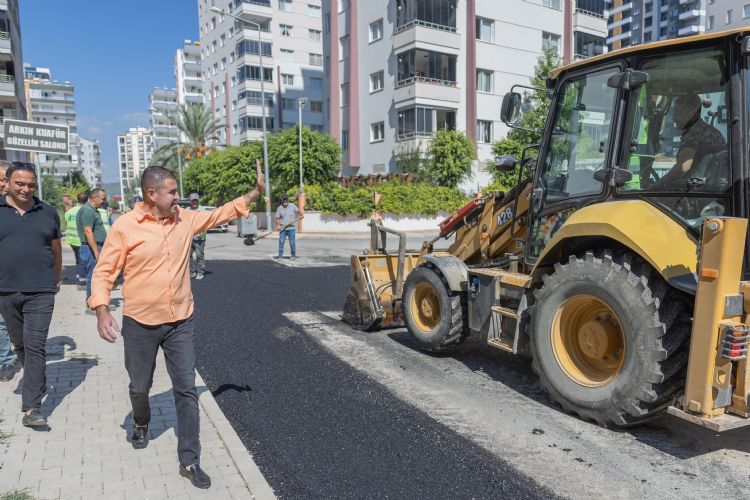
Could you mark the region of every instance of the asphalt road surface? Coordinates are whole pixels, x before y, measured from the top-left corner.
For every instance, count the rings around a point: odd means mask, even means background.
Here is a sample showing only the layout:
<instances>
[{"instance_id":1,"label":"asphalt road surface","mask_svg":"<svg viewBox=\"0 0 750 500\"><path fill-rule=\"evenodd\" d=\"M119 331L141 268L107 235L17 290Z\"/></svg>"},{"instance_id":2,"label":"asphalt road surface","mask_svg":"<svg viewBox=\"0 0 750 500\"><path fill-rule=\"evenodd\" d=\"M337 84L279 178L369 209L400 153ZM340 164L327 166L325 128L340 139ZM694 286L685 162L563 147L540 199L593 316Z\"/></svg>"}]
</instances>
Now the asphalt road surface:
<instances>
[{"instance_id":1,"label":"asphalt road surface","mask_svg":"<svg viewBox=\"0 0 750 500\"><path fill-rule=\"evenodd\" d=\"M209 273L203 281L194 283L198 328L198 368L220 405L280 498L548 498L555 495L570 498L747 498L750 475L750 431L746 428L717 434L667 415L637 429L609 430L579 420L552 406L538 386L527 360L493 349L472 338L450 354L436 356L418 352L403 329L372 333L354 332L338 319L349 281L347 251L364 245L359 242L309 240L303 243L303 257L295 261L274 261L275 241L244 251L239 240L216 237L213 254L244 260L207 262Z\"/></svg>"},{"instance_id":2,"label":"asphalt road surface","mask_svg":"<svg viewBox=\"0 0 750 500\"><path fill-rule=\"evenodd\" d=\"M198 368L218 402L277 495L284 498L549 498L551 493L515 470L510 464L438 422L331 353L285 315L339 309L348 286L349 272L347 266L297 268L270 261L209 261L205 280L195 283Z\"/></svg>"}]
</instances>

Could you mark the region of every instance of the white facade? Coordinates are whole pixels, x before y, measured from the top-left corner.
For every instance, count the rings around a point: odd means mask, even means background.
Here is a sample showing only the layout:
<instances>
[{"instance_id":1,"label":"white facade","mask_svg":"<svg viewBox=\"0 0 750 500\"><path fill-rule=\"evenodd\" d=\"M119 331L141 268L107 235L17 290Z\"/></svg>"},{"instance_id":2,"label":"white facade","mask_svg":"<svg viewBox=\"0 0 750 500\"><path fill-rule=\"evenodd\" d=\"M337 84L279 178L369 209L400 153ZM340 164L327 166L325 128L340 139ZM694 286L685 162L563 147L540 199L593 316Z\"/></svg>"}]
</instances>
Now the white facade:
<instances>
[{"instance_id":1,"label":"white facade","mask_svg":"<svg viewBox=\"0 0 750 500\"><path fill-rule=\"evenodd\" d=\"M35 162L38 166L42 174L52 174L55 179L60 181L73 170L80 170L78 155L78 139L76 122L74 86L69 82L60 82L52 79L51 70L47 68L24 65L29 119L35 122L69 127L70 155L39 153L35 154Z\"/></svg>"},{"instance_id":2,"label":"white facade","mask_svg":"<svg viewBox=\"0 0 750 500\"><path fill-rule=\"evenodd\" d=\"M100 185L102 181L101 158L101 150L99 140L90 140L79 136L78 145L78 154L79 162L82 172L90 186L95 187Z\"/></svg>"},{"instance_id":3,"label":"white facade","mask_svg":"<svg viewBox=\"0 0 750 500\"><path fill-rule=\"evenodd\" d=\"M176 142L178 138L178 130L176 125L178 118L177 90L166 88L154 88L149 97L150 124L153 135L154 152L166 145L171 144Z\"/></svg>"},{"instance_id":4,"label":"white facade","mask_svg":"<svg viewBox=\"0 0 750 500\"><path fill-rule=\"evenodd\" d=\"M491 156L492 144L506 135L508 129L499 121L502 98L514 84L528 85L543 48L552 48L569 61L603 52L606 33L602 2L600 13L582 10L569 1L527 0L380 0L363 2L348 2L344 0L323 0L324 18L330 15L334 22L324 27L324 54L331 67L326 67L326 86L330 99L328 111L329 129L344 150L342 176L400 172L399 154L419 149L424 152L436 130L446 127L464 132L478 144L472 179L463 187L468 191L487 184L491 177L484 167ZM588 35L576 47L579 32ZM426 1L432 9L420 7Z\"/></svg>"},{"instance_id":5,"label":"white facade","mask_svg":"<svg viewBox=\"0 0 750 500\"><path fill-rule=\"evenodd\" d=\"M727 30L746 26L750 26L750 1L746 0L708 0L706 7L706 33Z\"/></svg>"},{"instance_id":6,"label":"white facade","mask_svg":"<svg viewBox=\"0 0 750 500\"><path fill-rule=\"evenodd\" d=\"M204 101L224 126L218 133L218 144L234 145L261 139L262 118L261 73L264 77L265 109L268 132L297 125L297 101L301 96L307 98L307 105L303 112L303 125L319 131L324 130L323 99L322 8L319 0L198 0ZM257 23L262 27L259 32L251 25L210 10L212 5L249 22Z\"/></svg>"},{"instance_id":7,"label":"white facade","mask_svg":"<svg viewBox=\"0 0 750 500\"><path fill-rule=\"evenodd\" d=\"M119 156L119 173L120 187L121 194L124 200L128 193L136 193L140 192L140 185L138 184L141 172L148 167L154 152L153 135L151 129L143 127L130 128L128 132L117 137L117 144Z\"/></svg>"},{"instance_id":8,"label":"white facade","mask_svg":"<svg viewBox=\"0 0 750 500\"><path fill-rule=\"evenodd\" d=\"M177 102L179 106L189 103L204 103L202 75L201 72L201 49L200 42L194 42L190 40L185 40L182 47L176 51L174 63L175 78L177 95Z\"/></svg>"},{"instance_id":9,"label":"white facade","mask_svg":"<svg viewBox=\"0 0 750 500\"><path fill-rule=\"evenodd\" d=\"M0 159L23 161L29 161L28 153L4 149L4 132L1 121L7 118L27 120L27 104L23 74L23 59L18 4L18 0L0 0Z\"/></svg>"}]
</instances>

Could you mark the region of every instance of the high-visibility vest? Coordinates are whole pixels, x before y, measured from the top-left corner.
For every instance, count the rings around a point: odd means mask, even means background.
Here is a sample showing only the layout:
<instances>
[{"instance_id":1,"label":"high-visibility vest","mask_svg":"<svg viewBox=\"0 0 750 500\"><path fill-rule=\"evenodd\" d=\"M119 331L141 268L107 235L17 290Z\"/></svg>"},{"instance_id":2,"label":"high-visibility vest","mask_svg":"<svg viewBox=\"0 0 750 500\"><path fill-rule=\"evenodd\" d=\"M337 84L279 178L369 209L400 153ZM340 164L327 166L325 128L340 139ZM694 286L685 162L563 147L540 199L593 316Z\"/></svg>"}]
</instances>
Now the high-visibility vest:
<instances>
[{"instance_id":1,"label":"high-visibility vest","mask_svg":"<svg viewBox=\"0 0 750 500\"><path fill-rule=\"evenodd\" d=\"M76 205L65 212L64 216L66 223L65 239L68 245L81 247L81 241L78 234L76 219L76 215L81 205Z\"/></svg>"},{"instance_id":2,"label":"high-visibility vest","mask_svg":"<svg viewBox=\"0 0 750 500\"><path fill-rule=\"evenodd\" d=\"M103 208L98 208L100 209L97 209L99 213L106 233L108 233L110 229L109 218L109 214L107 210Z\"/></svg>"}]
</instances>

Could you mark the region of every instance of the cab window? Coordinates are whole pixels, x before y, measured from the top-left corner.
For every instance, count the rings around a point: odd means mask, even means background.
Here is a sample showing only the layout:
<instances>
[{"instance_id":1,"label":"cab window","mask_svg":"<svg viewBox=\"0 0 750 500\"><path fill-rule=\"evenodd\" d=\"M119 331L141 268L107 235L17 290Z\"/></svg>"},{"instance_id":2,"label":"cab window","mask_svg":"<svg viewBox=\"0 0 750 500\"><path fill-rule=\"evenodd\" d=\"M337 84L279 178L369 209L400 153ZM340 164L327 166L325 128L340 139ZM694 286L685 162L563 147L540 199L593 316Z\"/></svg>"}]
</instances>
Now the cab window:
<instances>
[{"instance_id":1,"label":"cab window","mask_svg":"<svg viewBox=\"0 0 750 500\"><path fill-rule=\"evenodd\" d=\"M601 193L604 186L592 176L596 170L603 168L608 143L616 90L607 85L607 80L617 72L616 68L610 68L566 81L558 94L550 144L545 156L543 179L547 186L547 201L553 201Z\"/></svg>"}]
</instances>

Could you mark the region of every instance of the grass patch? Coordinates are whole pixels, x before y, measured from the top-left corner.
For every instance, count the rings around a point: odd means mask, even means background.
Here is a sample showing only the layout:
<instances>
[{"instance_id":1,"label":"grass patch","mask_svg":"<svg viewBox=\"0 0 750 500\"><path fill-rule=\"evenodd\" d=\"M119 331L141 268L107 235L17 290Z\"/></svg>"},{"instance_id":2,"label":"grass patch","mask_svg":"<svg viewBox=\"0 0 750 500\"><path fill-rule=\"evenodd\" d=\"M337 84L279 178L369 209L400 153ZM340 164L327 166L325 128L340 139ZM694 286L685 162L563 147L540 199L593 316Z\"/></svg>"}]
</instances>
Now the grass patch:
<instances>
[{"instance_id":1,"label":"grass patch","mask_svg":"<svg viewBox=\"0 0 750 500\"><path fill-rule=\"evenodd\" d=\"M23 489L21 490L14 490L4 493L0 496L0 500L35 500L35 498L30 494L28 489Z\"/></svg>"}]
</instances>

